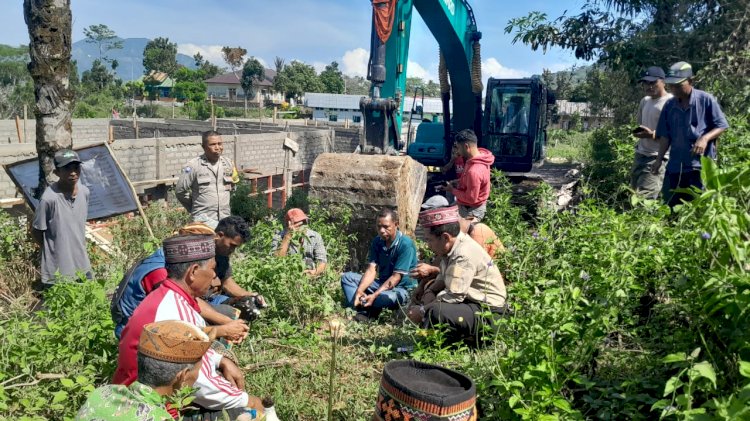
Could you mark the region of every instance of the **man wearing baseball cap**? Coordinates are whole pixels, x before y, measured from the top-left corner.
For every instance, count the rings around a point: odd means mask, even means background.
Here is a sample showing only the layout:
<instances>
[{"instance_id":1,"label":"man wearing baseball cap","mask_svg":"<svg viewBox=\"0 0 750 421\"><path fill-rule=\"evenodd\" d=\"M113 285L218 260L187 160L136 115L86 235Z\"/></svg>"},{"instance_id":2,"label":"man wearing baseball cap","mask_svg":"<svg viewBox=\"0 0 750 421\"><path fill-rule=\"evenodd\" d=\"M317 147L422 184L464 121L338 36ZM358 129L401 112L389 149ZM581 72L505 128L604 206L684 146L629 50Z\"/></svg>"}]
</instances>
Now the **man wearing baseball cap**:
<instances>
[{"instance_id":1,"label":"man wearing baseball cap","mask_svg":"<svg viewBox=\"0 0 750 421\"><path fill-rule=\"evenodd\" d=\"M79 182L82 162L78 154L70 149L63 149L54 154L54 174L58 177L58 181L53 183L46 188L35 210L32 228L32 236L41 248L41 280L43 285L50 286L61 277L75 277L79 272L92 279L91 265L86 250L85 230L90 192L86 186Z\"/></svg>"},{"instance_id":2,"label":"man wearing baseball cap","mask_svg":"<svg viewBox=\"0 0 750 421\"><path fill-rule=\"evenodd\" d=\"M674 96L665 104L657 126L656 135L660 143L659 157L652 168L652 173L658 174L662 160L666 155L666 150L671 149L666 168L666 177L670 192L664 200L672 207L684 200L690 200L691 196L683 193L674 193L674 189L692 187L703 188L700 172L701 168L701 156L716 160L716 140L729 126L718 102L712 95L693 87L693 75L692 66L685 62L678 62L670 67L665 81Z\"/></svg>"},{"instance_id":3,"label":"man wearing baseball cap","mask_svg":"<svg viewBox=\"0 0 750 421\"><path fill-rule=\"evenodd\" d=\"M296 254L301 255L304 260L306 268L304 273L313 276L317 276L323 273L327 265L327 252L321 235L308 227L308 218L302 209L296 208L292 208L287 211L285 218L286 228L284 232L274 238L273 246L276 256L282 257L290 254L294 255Z\"/></svg>"},{"instance_id":4,"label":"man wearing baseball cap","mask_svg":"<svg viewBox=\"0 0 750 421\"><path fill-rule=\"evenodd\" d=\"M137 349L138 379L129 385L108 385L98 388L89 395L87 400L77 414L76 421L111 420L173 420L172 416L164 405L164 399L183 387L192 386L198 378L202 359L210 347L212 338L197 326L179 320L166 320L145 325L141 331Z\"/></svg>"},{"instance_id":5,"label":"man wearing baseball cap","mask_svg":"<svg viewBox=\"0 0 750 421\"><path fill-rule=\"evenodd\" d=\"M644 196L651 199L657 199L664 186L664 169L659 170L657 174L652 174L652 167L659 154L659 142L656 137L655 131L663 108L667 101L673 96L666 92L664 80L666 76L661 67L653 66L647 69L639 81L647 95L641 99L636 117L638 127L633 131L633 135L639 139L635 149L634 161L631 170L631 187Z\"/></svg>"}]
</instances>

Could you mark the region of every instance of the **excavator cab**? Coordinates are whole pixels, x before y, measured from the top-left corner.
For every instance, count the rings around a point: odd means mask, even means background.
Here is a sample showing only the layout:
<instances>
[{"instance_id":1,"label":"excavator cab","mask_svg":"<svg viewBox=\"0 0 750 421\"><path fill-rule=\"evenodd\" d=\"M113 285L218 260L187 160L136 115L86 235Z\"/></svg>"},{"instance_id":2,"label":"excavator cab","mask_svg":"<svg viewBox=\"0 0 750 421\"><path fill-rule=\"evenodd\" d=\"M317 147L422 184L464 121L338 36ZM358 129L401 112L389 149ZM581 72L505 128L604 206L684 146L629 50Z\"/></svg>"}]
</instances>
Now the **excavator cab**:
<instances>
[{"instance_id":1,"label":"excavator cab","mask_svg":"<svg viewBox=\"0 0 750 421\"><path fill-rule=\"evenodd\" d=\"M549 95L546 87L538 76L526 79L496 79L492 78L488 79L483 122L483 134L480 145L491 151L495 156L495 167L506 172L530 172L533 164L544 159L544 150L546 142L546 130L548 118L548 105L554 102L554 96Z\"/></svg>"}]
</instances>

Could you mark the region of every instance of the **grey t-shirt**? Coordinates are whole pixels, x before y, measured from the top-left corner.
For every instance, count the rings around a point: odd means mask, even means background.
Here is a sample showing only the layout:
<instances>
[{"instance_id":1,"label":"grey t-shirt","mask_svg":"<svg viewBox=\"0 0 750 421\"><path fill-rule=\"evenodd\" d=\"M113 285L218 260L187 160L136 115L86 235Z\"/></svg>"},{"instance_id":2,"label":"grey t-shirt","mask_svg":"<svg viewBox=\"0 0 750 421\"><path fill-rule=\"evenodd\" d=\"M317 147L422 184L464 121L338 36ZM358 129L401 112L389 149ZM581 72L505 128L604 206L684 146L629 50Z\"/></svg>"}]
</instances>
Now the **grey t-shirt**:
<instances>
[{"instance_id":1,"label":"grey t-shirt","mask_svg":"<svg viewBox=\"0 0 750 421\"><path fill-rule=\"evenodd\" d=\"M304 260L307 269L314 269L316 265L322 262L327 262L327 252L321 235L312 229L306 228L305 235L301 245L290 242L287 253L290 255L301 254ZM274 236L272 249L276 250L280 247L285 231Z\"/></svg>"},{"instance_id":2,"label":"grey t-shirt","mask_svg":"<svg viewBox=\"0 0 750 421\"><path fill-rule=\"evenodd\" d=\"M667 101L674 96L668 93L658 98L653 98L649 96L644 97L640 102L637 117L637 123L655 131L657 127L662 110ZM659 147L659 143L656 139L640 138L636 148L636 152L645 156L654 156L658 155ZM669 154L667 153L664 158L668 158Z\"/></svg>"},{"instance_id":3,"label":"grey t-shirt","mask_svg":"<svg viewBox=\"0 0 750 421\"><path fill-rule=\"evenodd\" d=\"M44 192L35 213L33 224L33 228L43 232L43 241L41 259L42 282L49 283L54 281L56 272L63 276L75 276L78 271L84 272L91 279L91 266L86 250L85 229L90 191L83 183L78 183L78 191L74 200L68 200L58 187L57 183L53 183Z\"/></svg>"}]
</instances>

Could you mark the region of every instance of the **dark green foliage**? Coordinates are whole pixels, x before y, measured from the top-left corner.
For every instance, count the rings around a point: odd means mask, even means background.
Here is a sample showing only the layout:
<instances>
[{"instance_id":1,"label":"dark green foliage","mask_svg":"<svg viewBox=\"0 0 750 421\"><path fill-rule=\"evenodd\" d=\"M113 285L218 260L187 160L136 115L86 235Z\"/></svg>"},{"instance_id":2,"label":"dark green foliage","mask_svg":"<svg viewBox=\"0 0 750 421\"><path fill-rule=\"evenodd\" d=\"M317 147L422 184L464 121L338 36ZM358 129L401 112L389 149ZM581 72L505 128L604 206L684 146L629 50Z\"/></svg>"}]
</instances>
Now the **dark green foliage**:
<instances>
[{"instance_id":1,"label":"dark green foliage","mask_svg":"<svg viewBox=\"0 0 750 421\"><path fill-rule=\"evenodd\" d=\"M293 61L289 64L284 66L281 72L279 72L274 80L274 90L285 93L285 98L299 99L305 92L322 92L324 88L313 66L304 63L299 61Z\"/></svg>"},{"instance_id":2,"label":"dark green foliage","mask_svg":"<svg viewBox=\"0 0 750 421\"><path fill-rule=\"evenodd\" d=\"M176 72L179 66L176 60L177 50L177 44L170 42L168 38L157 37L157 38L148 42L144 50L143 64L144 68L144 73L148 74L152 71L163 72L172 75Z\"/></svg>"},{"instance_id":3,"label":"dark green foliage","mask_svg":"<svg viewBox=\"0 0 750 421\"><path fill-rule=\"evenodd\" d=\"M245 98L250 99L255 97L255 88L258 82L262 80L265 76L265 67L254 57L250 57L245 63L243 67L240 83L245 93Z\"/></svg>"},{"instance_id":4,"label":"dark green foliage","mask_svg":"<svg viewBox=\"0 0 750 421\"><path fill-rule=\"evenodd\" d=\"M345 89L345 84L342 73L337 62L333 62L326 66L319 76L321 82L323 86L323 92L338 94L343 94Z\"/></svg>"}]
</instances>

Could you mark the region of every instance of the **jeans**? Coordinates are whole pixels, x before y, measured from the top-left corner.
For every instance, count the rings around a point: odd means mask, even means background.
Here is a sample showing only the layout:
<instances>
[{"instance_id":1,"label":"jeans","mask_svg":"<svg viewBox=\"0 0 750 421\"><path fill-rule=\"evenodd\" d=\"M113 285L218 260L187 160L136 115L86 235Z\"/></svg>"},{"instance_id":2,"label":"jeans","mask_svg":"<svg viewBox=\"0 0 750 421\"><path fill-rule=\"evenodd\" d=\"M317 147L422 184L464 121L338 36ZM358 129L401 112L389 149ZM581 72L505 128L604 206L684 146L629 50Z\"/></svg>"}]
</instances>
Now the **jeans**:
<instances>
[{"instance_id":1,"label":"jeans","mask_svg":"<svg viewBox=\"0 0 750 421\"><path fill-rule=\"evenodd\" d=\"M205 299L205 301L209 304L213 306L217 305L222 304L231 298L228 295L216 294Z\"/></svg>"},{"instance_id":2,"label":"jeans","mask_svg":"<svg viewBox=\"0 0 750 421\"><path fill-rule=\"evenodd\" d=\"M385 308L390 309L394 309L406 304L409 298L409 294L407 290L401 287L397 286L389 290L384 291L376 297L371 307L367 308L375 311L368 311L362 307L355 307L354 302L354 298L362 278L362 274L351 272L346 272L341 277L341 285L345 296L346 306L354 309L361 313L377 314L381 310ZM382 284L376 280L365 290L366 294L373 294Z\"/></svg>"},{"instance_id":3,"label":"jeans","mask_svg":"<svg viewBox=\"0 0 750 421\"><path fill-rule=\"evenodd\" d=\"M486 212L486 202L476 207L469 207L462 204L458 204L459 215L463 218L474 217L473 222L480 222L484 219Z\"/></svg>"}]
</instances>

